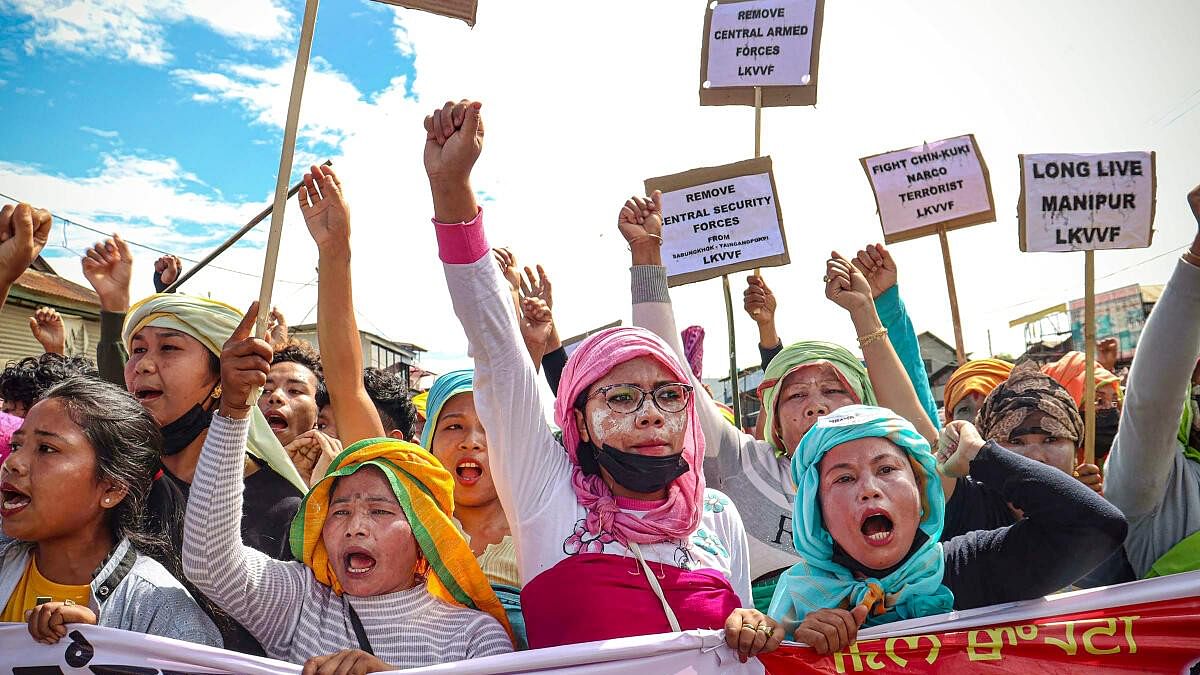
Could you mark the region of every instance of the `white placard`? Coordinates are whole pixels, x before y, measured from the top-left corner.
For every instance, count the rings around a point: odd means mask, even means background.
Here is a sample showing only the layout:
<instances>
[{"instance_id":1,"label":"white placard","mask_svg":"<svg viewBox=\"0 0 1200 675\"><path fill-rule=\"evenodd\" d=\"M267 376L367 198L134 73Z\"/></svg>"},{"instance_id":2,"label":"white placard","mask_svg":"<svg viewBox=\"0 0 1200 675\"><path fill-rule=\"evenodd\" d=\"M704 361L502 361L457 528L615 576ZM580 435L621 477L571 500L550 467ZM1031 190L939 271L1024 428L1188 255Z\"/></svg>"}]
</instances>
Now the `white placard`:
<instances>
[{"instance_id":1,"label":"white placard","mask_svg":"<svg viewBox=\"0 0 1200 675\"><path fill-rule=\"evenodd\" d=\"M1151 246L1155 205L1154 152L1118 152L1098 154L1034 154L1021 156L1021 200L1019 211L1021 250L1026 251L1049 252L1141 248Z\"/></svg>"},{"instance_id":2,"label":"white placard","mask_svg":"<svg viewBox=\"0 0 1200 675\"><path fill-rule=\"evenodd\" d=\"M724 179L670 192L663 193L663 259L670 278L700 275L704 278L719 276L721 268L734 265L754 267L754 261L781 255L786 252L772 181L769 172Z\"/></svg>"},{"instance_id":3,"label":"white placard","mask_svg":"<svg viewBox=\"0 0 1200 675\"><path fill-rule=\"evenodd\" d=\"M743 2L721 2L712 11L711 24L707 37L707 79L710 87L797 86L809 84L813 41L816 0L751 0Z\"/></svg>"},{"instance_id":4,"label":"white placard","mask_svg":"<svg viewBox=\"0 0 1200 675\"><path fill-rule=\"evenodd\" d=\"M919 237L935 232L938 225L950 229L996 220L987 169L972 135L964 135L915 147L863 158L861 162L874 191L886 243L891 243Z\"/></svg>"}]
</instances>

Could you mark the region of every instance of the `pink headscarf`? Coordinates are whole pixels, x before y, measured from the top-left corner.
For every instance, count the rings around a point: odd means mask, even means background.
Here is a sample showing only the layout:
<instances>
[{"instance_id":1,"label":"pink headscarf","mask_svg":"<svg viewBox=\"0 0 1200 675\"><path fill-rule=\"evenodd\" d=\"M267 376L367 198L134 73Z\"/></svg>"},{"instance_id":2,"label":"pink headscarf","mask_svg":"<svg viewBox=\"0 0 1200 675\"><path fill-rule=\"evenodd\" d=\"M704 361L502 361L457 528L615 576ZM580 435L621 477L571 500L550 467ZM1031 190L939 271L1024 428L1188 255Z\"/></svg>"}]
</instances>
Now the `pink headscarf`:
<instances>
[{"instance_id":1,"label":"pink headscarf","mask_svg":"<svg viewBox=\"0 0 1200 675\"><path fill-rule=\"evenodd\" d=\"M4 464L3 463L11 452L11 438L15 431L19 429L23 423L23 418L18 417L7 413L0 412L0 464Z\"/></svg>"},{"instance_id":2,"label":"pink headscarf","mask_svg":"<svg viewBox=\"0 0 1200 675\"><path fill-rule=\"evenodd\" d=\"M705 335L705 329L697 324L686 328L680 333L684 349L684 353L692 372L697 379L701 378L703 354L703 342Z\"/></svg>"},{"instance_id":3,"label":"pink headscarf","mask_svg":"<svg viewBox=\"0 0 1200 675\"><path fill-rule=\"evenodd\" d=\"M687 409L688 420L682 456L691 469L669 484L666 502L640 517L621 511L609 488L598 475L586 476L580 469L577 456L580 436L573 411L575 401L581 393L619 364L639 356L650 356L660 362L681 382L687 382L687 374L667 344L653 333L639 327L616 327L599 332L586 339L573 353L562 374L555 404L555 421L562 430L562 441L573 465L572 482L579 504L587 510L586 527L592 533L608 532L623 545L633 542L646 544L687 537L695 531L700 521L705 485L701 463L704 456L704 442L693 399Z\"/></svg>"}]
</instances>

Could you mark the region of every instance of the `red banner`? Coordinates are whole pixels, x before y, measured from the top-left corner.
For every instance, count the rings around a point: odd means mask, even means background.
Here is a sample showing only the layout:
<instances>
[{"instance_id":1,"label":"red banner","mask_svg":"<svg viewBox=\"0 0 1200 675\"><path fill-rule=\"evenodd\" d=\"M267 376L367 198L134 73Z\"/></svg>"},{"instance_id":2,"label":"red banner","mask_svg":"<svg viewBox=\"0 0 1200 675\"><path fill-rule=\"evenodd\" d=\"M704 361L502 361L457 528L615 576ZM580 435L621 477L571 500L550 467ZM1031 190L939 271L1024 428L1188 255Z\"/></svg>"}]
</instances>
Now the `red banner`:
<instances>
[{"instance_id":1,"label":"red banner","mask_svg":"<svg viewBox=\"0 0 1200 675\"><path fill-rule=\"evenodd\" d=\"M809 647L786 645L771 655L761 657L769 673L819 673L825 675L878 672L899 673L954 673L981 670L991 673L1200 673L1200 597L1188 597L972 628L964 630L860 640L832 656L821 656Z\"/></svg>"}]
</instances>

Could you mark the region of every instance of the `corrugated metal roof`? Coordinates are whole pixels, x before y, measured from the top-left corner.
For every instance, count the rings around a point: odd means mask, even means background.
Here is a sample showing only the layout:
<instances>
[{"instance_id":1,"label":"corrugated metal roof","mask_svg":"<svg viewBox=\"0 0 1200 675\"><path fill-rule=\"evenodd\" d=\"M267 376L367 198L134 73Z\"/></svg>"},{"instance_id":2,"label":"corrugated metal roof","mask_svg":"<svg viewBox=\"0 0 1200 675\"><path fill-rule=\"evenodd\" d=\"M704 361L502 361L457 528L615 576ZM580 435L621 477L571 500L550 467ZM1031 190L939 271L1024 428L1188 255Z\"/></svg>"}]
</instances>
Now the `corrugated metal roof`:
<instances>
[{"instance_id":1,"label":"corrugated metal roof","mask_svg":"<svg viewBox=\"0 0 1200 675\"><path fill-rule=\"evenodd\" d=\"M95 306L99 310L99 297L92 289L77 284L57 275L48 274L31 269L27 269L15 283L13 287L37 294Z\"/></svg>"}]
</instances>

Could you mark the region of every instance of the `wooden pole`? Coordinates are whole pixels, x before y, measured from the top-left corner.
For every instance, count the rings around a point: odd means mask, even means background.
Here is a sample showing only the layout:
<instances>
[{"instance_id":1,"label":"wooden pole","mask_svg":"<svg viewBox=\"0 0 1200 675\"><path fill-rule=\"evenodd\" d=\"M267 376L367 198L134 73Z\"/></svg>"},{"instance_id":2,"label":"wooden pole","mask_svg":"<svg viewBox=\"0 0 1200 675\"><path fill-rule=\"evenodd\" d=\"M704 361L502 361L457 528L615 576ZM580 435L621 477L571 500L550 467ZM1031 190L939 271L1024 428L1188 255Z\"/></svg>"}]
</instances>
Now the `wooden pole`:
<instances>
[{"instance_id":1,"label":"wooden pole","mask_svg":"<svg viewBox=\"0 0 1200 675\"><path fill-rule=\"evenodd\" d=\"M961 324L947 233L944 227L938 226L938 232L949 297L953 326L957 361L960 366L966 363L966 357L962 334Z\"/></svg>"},{"instance_id":2,"label":"wooden pole","mask_svg":"<svg viewBox=\"0 0 1200 675\"><path fill-rule=\"evenodd\" d=\"M1085 292L1084 335L1086 364L1084 390L1085 431L1084 463L1095 464L1095 439L1096 417L1095 392L1096 385L1095 376L1096 343L1095 324L1095 271L1093 250L1085 250Z\"/></svg>"},{"instance_id":3,"label":"wooden pole","mask_svg":"<svg viewBox=\"0 0 1200 675\"><path fill-rule=\"evenodd\" d=\"M294 154L300 108L311 49L319 0L306 0L305 8L284 131L284 136L274 201L271 214L271 223L259 296L259 305L255 331L257 337L262 338L266 336L285 210ZM251 405L257 398L257 392L252 392Z\"/></svg>"},{"instance_id":4,"label":"wooden pole","mask_svg":"<svg viewBox=\"0 0 1200 675\"><path fill-rule=\"evenodd\" d=\"M731 388L731 407L733 411L735 426L741 429L741 409L736 356L736 346L732 298L730 288L729 275L722 275L722 280L724 296L727 313L727 323Z\"/></svg>"},{"instance_id":5,"label":"wooden pole","mask_svg":"<svg viewBox=\"0 0 1200 675\"><path fill-rule=\"evenodd\" d=\"M755 124L754 147L754 157L757 158L761 157L761 139L762 117L762 87L754 86L755 100ZM754 270L754 275L761 278L761 269L757 267ZM758 313L756 309L752 314L752 318L757 319Z\"/></svg>"},{"instance_id":6,"label":"wooden pole","mask_svg":"<svg viewBox=\"0 0 1200 675\"><path fill-rule=\"evenodd\" d=\"M172 293L177 291L179 287L232 246L269 215L273 212L273 205L265 208L212 252L163 290L164 293ZM288 190L287 198L293 197L303 182L298 182ZM333 163L327 159L321 166L329 166Z\"/></svg>"}]
</instances>

